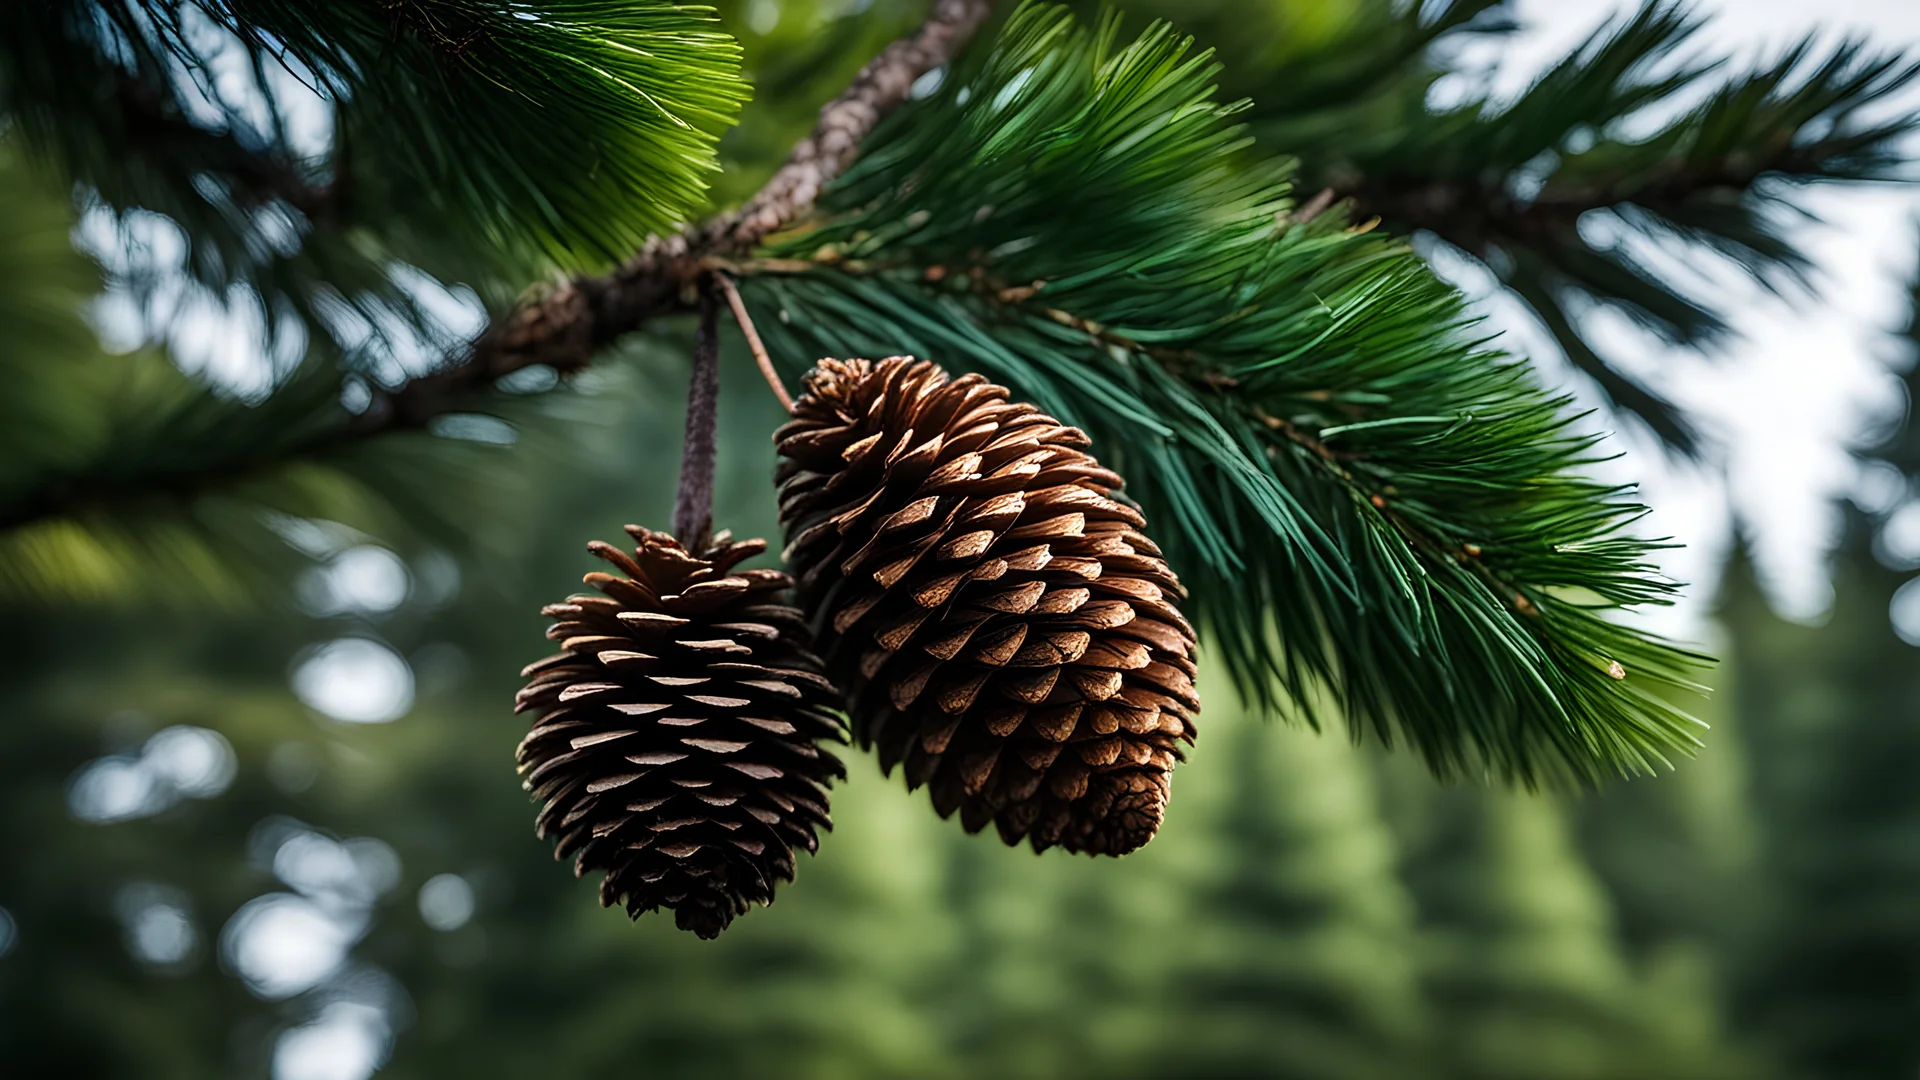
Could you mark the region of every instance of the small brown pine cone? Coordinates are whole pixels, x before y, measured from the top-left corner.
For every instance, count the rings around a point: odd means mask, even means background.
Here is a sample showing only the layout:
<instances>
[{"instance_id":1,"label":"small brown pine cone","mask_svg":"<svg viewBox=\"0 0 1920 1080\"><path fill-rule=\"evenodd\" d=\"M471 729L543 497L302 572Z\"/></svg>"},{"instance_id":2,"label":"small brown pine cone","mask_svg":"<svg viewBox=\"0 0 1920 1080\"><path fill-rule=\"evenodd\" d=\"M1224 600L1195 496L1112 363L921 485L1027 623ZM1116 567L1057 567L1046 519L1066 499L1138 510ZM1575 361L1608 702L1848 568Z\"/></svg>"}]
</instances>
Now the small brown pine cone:
<instances>
[{"instance_id":1,"label":"small brown pine cone","mask_svg":"<svg viewBox=\"0 0 1920 1080\"><path fill-rule=\"evenodd\" d=\"M1174 605L1184 593L1133 508L1108 497L1122 482L1084 451L1089 439L974 374L951 380L932 363L897 357L876 362L823 360L811 374L791 421L777 433L781 511L800 605L812 614L830 674L848 688L855 737L878 750L885 770L903 762L909 787L929 785L935 808L976 832L992 820L1005 842L1117 856L1146 844L1161 824L1180 741L1194 737L1194 630Z\"/></svg>"},{"instance_id":2,"label":"small brown pine cone","mask_svg":"<svg viewBox=\"0 0 1920 1080\"><path fill-rule=\"evenodd\" d=\"M602 905L623 904L632 917L663 907L674 909L677 926L713 939L752 903L771 904L776 882L794 879L793 848L817 849L816 828L830 828L826 788L844 769L820 740L844 741L843 724L832 711L840 700L808 645L808 629L800 612L779 599L792 581L774 570L733 570L737 563L765 550L764 540L730 543L725 533L697 556L666 534L627 526L638 546L631 555L598 541L588 547L623 573L590 572L583 580L604 595L577 595L542 610L558 621L546 632L564 651L526 667L515 709L538 715L517 753L525 785L543 805L536 820L539 836L555 839L557 857L574 856L576 877L603 871Z\"/></svg>"}]
</instances>

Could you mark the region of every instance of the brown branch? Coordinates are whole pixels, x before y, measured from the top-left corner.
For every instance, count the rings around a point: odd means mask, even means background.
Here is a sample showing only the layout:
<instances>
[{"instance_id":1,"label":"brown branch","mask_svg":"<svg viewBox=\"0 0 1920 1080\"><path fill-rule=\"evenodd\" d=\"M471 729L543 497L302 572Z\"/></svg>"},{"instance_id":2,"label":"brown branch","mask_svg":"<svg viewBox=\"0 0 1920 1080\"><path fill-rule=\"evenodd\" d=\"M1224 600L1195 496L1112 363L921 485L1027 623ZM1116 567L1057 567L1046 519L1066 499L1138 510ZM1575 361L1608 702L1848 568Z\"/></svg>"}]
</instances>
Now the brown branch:
<instances>
[{"instance_id":1,"label":"brown branch","mask_svg":"<svg viewBox=\"0 0 1920 1080\"><path fill-rule=\"evenodd\" d=\"M991 0L937 0L928 21L913 36L896 41L865 66L847 89L823 108L812 134L795 148L786 163L730 223L724 253L743 253L757 245L762 238L807 212L827 183L844 171L857 155L859 144L886 114L905 101L914 82L927 72L949 62L970 39L991 11Z\"/></svg>"},{"instance_id":2,"label":"brown branch","mask_svg":"<svg viewBox=\"0 0 1920 1080\"><path fill-rule=\"evenodd\" d=\"M423 428L432 418L469 406L471 394L516 371L545 364L566 375L584 368L598 349L659 316L694 310L699 278L719 261L751 251L766 235L806 215L822 190L854 161L862 138L906 98L913 83L925 73L954 59L991 12L992 0L936 0L928 19L913 35L893 43L861 70L849 87L822 108L814 129L757 195L741 208L674 235L652 239L630 261L608 274L578 278L526 301L496 321L470 344L463 359L390 389L376 389L369 405L347 425L330 428L267 459L254 459L164 485L168 497L190 498L195 492L236 482L298 458L336 450L388 432ZM148 491L143 481L90 483L84 478L65 478L41 491L29 494L0 516L0 530L88 509ZM323 212L330 190L294 188L294 176L262 176L269 190L309 212Z\"/></svg>"},{"instance_id":3,"label":"brown branch","mask_svg":"<svg viewBox=\"0 0 1920 1080\"><path fill-rule=\"evenodd\" d=\"M1331 186L1323 189L1286 217L1294 223L1307 224L1331 207L1339 196Z\"/></svg>"},{"instance_id":4,"label":"brown branch","mask_svg":"<svg viewBox=\"0 0 1920 1080\"><path fill-rule=\"evenodd\" d=\"M1265 426L1318 457L1343 481L1352 482L1352 474L1344 467L1344 462L1354 460L1354 455L1344 455L1335 451L1318 438L1310 434L1291 421L1271 414L1256 406L1252 411L1255 418Z\"/></svg>"},{"instance_id":5,"label":"brown branch","mask_svg":"<svg viewBox=\"0 0 1920 1080\"><path fill-rule=\"evenodd\" d=\"M360 417L363 434L395 427L415 427L455 406L460 396L523 368L545 364L566 375L584 368L598 350L656 317L692 310L697 280L713 259L748 254L766 235L808 213L823 187L851 164L865 135L887 114L904 101L913 82L928 71L951 61L989 14L993 0L937 0L927 21L911 36L895 42L862 68L849 87L822 108L813 132L795 147L785 164L745 206L678 234L652 239L628 263L605 275L580 277L527 302L497 320L473 342L465 359L385 393Z\"/></svg>"},{"instance_id":6,"label":"brown branch","mask_svg":"<svg viewBox=\"0 0 1920 1080\"><path fill-rule=\"evenodd\" d=\"M708 257L704 265L740 275L771 274L803 274L819 269L823 264L848 274L861 275L913 270L930 284L958 278L969 292L999 305L1025 308L1082 333L1099 344L1115 346L1185 370L1202 364L1202 357L1193 350L1170 349L1138 342L1096 322L1044 304L1028 304L1044 292L1048 282L1037 280L1026 284L1010 285L991 274L985 264L976 264L961 271L939 264L928 266L906 261L874 262L865 260L764 258L731 260ZM1233 379L1218 372L1204 372L1196 376L1216 389L1233 385Z\"/></svg>"}]
</instances>

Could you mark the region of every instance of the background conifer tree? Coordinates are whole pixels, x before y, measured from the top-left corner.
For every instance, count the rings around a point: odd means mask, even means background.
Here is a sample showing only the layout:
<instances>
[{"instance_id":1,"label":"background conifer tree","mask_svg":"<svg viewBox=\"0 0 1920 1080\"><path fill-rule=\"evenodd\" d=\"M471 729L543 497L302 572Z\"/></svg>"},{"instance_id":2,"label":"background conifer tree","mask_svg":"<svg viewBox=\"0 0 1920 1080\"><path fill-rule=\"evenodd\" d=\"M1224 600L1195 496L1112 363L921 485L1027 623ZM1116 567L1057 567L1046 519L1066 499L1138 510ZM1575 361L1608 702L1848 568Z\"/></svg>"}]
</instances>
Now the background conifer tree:
<instances>
[{"instance_id":1,"label":"background conifer tree","mask_svg":"<svg viewBox=\"0 0 1920 1080\"><path fill-rule=\"evenodd\" d=\"M1724 1036L1707 981L1688 969L1641 967L1620 945L1609 897L1593 870L1583 862L1562 806L1544 798L1476 791L1429 804L1427 828L1409 853L1409 880L1421 906L1427 988L1435 1003L1434 1027L1446 1075L1466 1077L1744 1076L1753 1067Z\"/></svg>"},{"instance_id":2,"label":"background conifer tree","mask_svg":"<svg viewBox=\"0 0 1920 1080\"><path fill-rule=\"evenodd\" d=\"M1431 1004L1420 986L1423 975L1414 901L1401 879L1399 843L1382 815L1367 760L1334 741L1260 724L1254 715L1229 715L1217 739L1230 749L1181 777L1183 784L1206 786L1202 843L1194 844L1193 927L1175 962L1167 997L1182 1004L1181 1043L1164 1049L1160 1070L1197 1076L1348 1077L1436 1077Z\"/></svg>"},{"instance_id":3,"label":"background conifer tree","mask_svg":"<svg viewBox=\"0 0 1920 1080\"><path fill-rule=\"evenodd\" d=\"M1753 790L1764 842L1759 865L1769 884L1753 914L1737 987L1740 1017L1754 1033L1782 1051L1797 1076L1864 1076L1895 1075L1920 1057L1909 1022L1920 999L1920 961L1911 909L1905 902L1920 872L1920 856L1910 842L1920 818L1907 787L1894 780L1914 765L1920 752L1920 673L1913 643L1896 632L1897 606L1915 601L1914 564L1887 511L1850 504L1842 505L1844 532L1834 556L1834 601L1829 621L1818 627L1793 624L1768 611L1746 557L1732 561L1722 588L1722 616L1743 661L1731 689L1754 746ZM1893 510L1908 513L1920 473L1920 429L1911 414L1920 377L1910 344L1899 359L1900 407L1886 433L1859 449L1860 458L1894 488Z\"/></svg>"}]
</instances>

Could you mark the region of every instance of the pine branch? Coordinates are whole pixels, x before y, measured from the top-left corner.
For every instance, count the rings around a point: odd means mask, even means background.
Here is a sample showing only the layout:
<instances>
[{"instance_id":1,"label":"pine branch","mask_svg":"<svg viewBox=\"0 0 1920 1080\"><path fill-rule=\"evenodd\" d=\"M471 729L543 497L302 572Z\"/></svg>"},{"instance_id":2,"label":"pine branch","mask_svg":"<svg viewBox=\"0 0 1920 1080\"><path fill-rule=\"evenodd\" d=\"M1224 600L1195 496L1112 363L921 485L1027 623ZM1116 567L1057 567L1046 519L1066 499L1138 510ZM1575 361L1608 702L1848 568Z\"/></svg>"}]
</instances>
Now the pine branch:
<instances>
[{"instance_id":1,"label":"pine branch","mask_svg":"<svg viewBox=\"0 0 1920 1080\"><path fill-rule=\"evenodd\" d=\"M687 309L700 274L730 269L776 356L795 367L822 355L915 353L986 372L1093 436L1152 517L1216 647L1249 693L1268 704L1313 702L1331 686L1356 733L1412 743L1437 773L1491 772L1529 782L1649 770L1692 744L1691 723L1651 690L1677 681L1687 656L1604 617L1609 610L1665 601L1674 589L1647 566L1648 545L1620 533L1640 511L1620 492L1584 478L1594 447L1524 365L1484 351L1466 332L1462 304L1406 251L1327 211L1302 224L1278 169L1248 162L1245 133L1211 94L1218 68L1162 26L1123 47L1112 19L1088 33L1057 7L1023 5L978 73L953 80L882 127L876 114L979 23L985 4L943 0L917 46L892 50L822 116L821 131L750 210L653 243L621 272L577 281L501 322L459 363L377 397L361 417L255 443L257 460L297 463L307 451L349 452L387 433L417 426L531 362L576 371L600 344L654 316ZM860 158L849 167L835 140L864 134Z\"/></svg>"},{"instance_id":2,"label":"pine branch","mask_svg":"<svg viewBox=\"0 0 1920 1080\"><path fill-rule=\"evenodd\" d=\"M623 258L650 233L675 226L703 203L720 133L731 127L750 93L739 73L740 49L735 39L712 28L713 12L664 0L554 0L506 5L447 0L313 4L300 0L192 0L259 54L307 73L338 108L342 127L366 150L355 163L355 182L392 209L459 223L502 251L531 252L572 267ZM139 0L151 12L162 0Z\"/></svg>"},{"instance_id":3,"label":"pine branch","mask_svg":"<svg viewBox=\"0 0 1920 1080\"><path fill-rule=\"evenodd\" d=\"M336 211L337 190L332 184L315 182L297 160L282 148L247 145L231 130L213 130L190 121L170 89L158 88L137 74L122 74L105 85L112 104L101 110L101 116L113 116L121 123L115 130L98 132L100 139L144 160L179 163L194 162L216 175L233 179L232 192L241 205L258 205L277 200L297 210L310 221L327 219Z\"/></svg>"},{"instance_id":4,"label":"pine branch","mask_svg":"<svg viewBox=\"0 0 1920 1080\"><path fill-rule=\"evenodd\" d=\"M745 207L714 227L726 229L726 241L715 244L715 253L750 251L765 237L808 212L824 188L854 161L862 141L888 113L905 101L912 86L921 75L951 61L991 13L991 0L938 0L929 19L913 36L894 42L860 72L851 85L823 108L812 133L796 147L786 163Z\"/></svg>"},{"instance_id":5,"label":"pine branch","mask_svg":"<svg viewBox=\"0 0 1920 1080\"><path fill-rule=\"evenodd\" d=\"M283 597L297 557L273 534L276 519L320 518L388 537L420 537L456 550L469 542L469 523L512 491L512 456L504 446L423 432L370 445L334 438L346 411L339 406L338 373L325 365L310 366L260 405L238 402L197 383L155 352L69 364L60 398L85 407L95 429L63 432L60 457L31 461L32 482L0 525L0 597L44 602L78 598L111 602L156 600L247 607ZM474 404L474 413L511 419L523 443L537 427L540 400L495 398Z\"/></svg>"},{"instance_id":6,"label":"pine branch","mask_svg":"<svg viewBox=\"0 0 1920 1080\"><path fill-rule=\"evenodd\" d=\"M167 312L183 304L257 303L267 318L268 347L311 343L349 366L376 367L394 344L410 337L431 340L437 323L401 280L415 268L438 264L472 280L483 278L502 256L498 251L476 252L475 229L433 227L433 219L368 203L366 185L354 183L348 131L336 121L334 148L318 160L289 139L267 83L281 61L253 53L251 66L222 67L230 93L219 101L204 88L208 64L186 52L177 18L150 20L137 0L50 0L45 4L0 5L0 111L20 152L89 205L86 240L104 245L112 289L151 317L139 328L155 340L164 337ZM244 50L228 41L226 63Z\"/></svg>"},{"instance_id":7,"label":"pine branch","mask_svg":"<svg viewBox=\"0 0 1920 1080\"><path fill-rule=\"evenodd\" d=\"M611 274L576 278L549 295L517 309L482 334L464 365L481 378L492 378L536 363L568 373L584 365L596 349L638 328L650 318L690 310L692 286L708 257L728 258L751 251L764 237L807 213L822 189L851 163L863 138L903 101L916 78L954 59L991 12L991 0L936 0L929 18L914 34L891 45L866 65L848 88L823 107L815 127L756 196L738 211L722 214L696 228L650 241L633 259Z\"/></svg>"},{"instance_id":8,"label":"pine branch","mask_svg":"<svg viewBox=\"0 0 1920 1080\"><path fill-rule=\"evenodd\" d=\"M271 530L262 510L352 523L379 531L401 522L447 542L455 538L432 527L453 520L442 497L470 505L498 485L499 465L472 456L499 448L424 439L366 456L350 445L319 453L326 432L343 422L337 367L317 363L297 373L263 404L248 405L195 382L155 350L114 357L103 353L80 312L99 287L99 271L70 244L71 208L67 192L24 167L14 146L0 142L0 320L9 335L0 365L0 600L40 603L173 601L193 605L243 606L279 594L299 559ZM487 483L460 484L465 472Z\"/></svg>"},{"instance_id":9,"label":"pine branch","mask_svg":"<svg viewBox=\"0 0 1920 1080\"><path fill-rule=\"evenodd\" d=\"M171 472L136 471L54 477L0 506L0 529L157 497L183 501L305 460L333 456L392 433L422 430L436 417L477 408L497 381L530 365L545 364L566 375L584 368L600 348L654 318L692 310L694 284L716 252L746 251L765 234L806 211L822 186L846 168L864 135L904 99L915 78L952 59L989 13L991 0L937 0L929 19L915 34L894 44L868 64L848 88L823 108L814 132L796 147L786 164L746 208L650 243L629 263L611 274L582 278L497 320L457 361L393 387L372 387L372 402L358 414L348 414L328 397L290 404L289 418L319 415L323 422L282 431L270 446L235 442L225 459Z\"/></svg>"},{"instance_id":10,"label":"pine branch","mask_svg":"<svg viewBox=\"0 0 1920 1080\"><path fill-rule=\"evenodd\" d=\"M1527 306L1555 340L1569 364L1588 377L1609 406L1638 417L1665 443L1681 453L1692 454L1699 450L1697 431L1675 403L1616 370L1587 343L1563 305L1561 294L1575 290L1549 268L1542 266L1529 249L1506 249L1515 271L1504 278L1507 287Z\"/></svg>"},{"instance_id":11,"label":"pine branch","mask_svg":"<svg viewBox=\"0 0 1920 1080\"><path fill-rule=\"evenodd\" d=\"M124 244L110 284L142 305L161 297L148 331L156 339L183 284L193 303L260 302L276 345L314 342L350 365L392 377L390 357L440 333L433 310L409 284L420 276L463 285L499 304L532 277L613 264L657 232L678 227L704 202L719 138L748 96L735 40L714 28L713 12L664 0L532 0L507 4L451 0L315 4L300 0L51 0L0 6L0 116L31 150L132 235L175 234L185 243Z\"/></svg>"},{"instance_id":12,"label":"pine branch","mask_svg":"<svg viewBox=\"0 0 1920 1080\"><path fill-rule=\"evenodd\" d=\"M1798 182L1892 179L1905 159L1890 144L1917 126L1911 118L1854 127L1852 118L1907 86L1920 68L1893 55L1869 56L1861 43L1844 43L1796 80L1813 55L1811 39L1795 44L1771 67L1732 81L1709 100L1653 133L1629 141L1610 137L1579 152L1566 146L1576 129L1611 122L1693 86L1719 65L1705 65L1647 84L1633 83L1626 74L1680 47L1698 28L1657 3L1610 39L1597 38L1568 59L1565 66L1589 81L1625 69L1600 95L1604 100L1586 110L1568 106L1561 80L1545 79L1517 103L1497 110L1480 103L1442 116L1434 124L1455 140L1459 121L1470 118L1465 142L1483 142L1496 132L1523 124L1530 112L1551 112L1540 137L1515 147L1468 151L1473 160L1448 161L1442 177L1403 174L1357 175L1336 190L1360 217L1377 216L1433 232L1472 250L1506 237L1564 236L1589 211L1629 206L1662 218L1681 218L1700 204L1736 204L1747 198L1758 181L1771 177ZM1526 165L1539 153L1559 154L1538 190L1521 197L1513 191L1511 170ZM1602 63L1608 50L1625 52L1619 63Z\"/></svg>"},{"instance_id":13,"label":"pine branch","mask_svg":"<svg viewBox=\"0 0 1920 1080\"><path fill-rule=\"evenodd\" d=\"M1567 302L1612 306L1670 343L1709 345L1726 333L1726 322L1710 298L1691 298L1639 265L1624 245L1581 235L1581 220L1600 211L1630 232L1695 245L1723 256L1770 286L1804 281L1807 259L1781 228L1793 191L1806 184L1902 179L1901 141L1920 125L1911 109L1887 119L1870 118L1914 79L1920 65L1848 41L1819 56L1809 38L1787 49L1774 63L1726 79L1699 104L1648 130L1628 134L1641 116L1722 76L1725 62L1667 63L1703 25L1669 0L1648 0L1631 18L1601 28L1511 103L1476 102L1430 114L1418 94L1372 114L1332 110L1345 124L1303 114L1288 77L1254 89L1253 123L1268 147L1302 157L1311 183L1328 187L1359 218L1378 217L1395 232L1427 231L1483 262L1538 316L1574 366L1588 374L1615 407L1642 418L1672 448L1691 455L1701 449L1689 423L1672 404L1614 367L1586 339Z\"/></svg>"},{"instance_id":14,"label":"pine branch","mask_svg":"<svg viewBox=\"0 0 1920 1080\"><path fill-rule=\"evenodd\" d=\"M1435 74L1427 53L1434 44L1467 35L1502 35L1520 29L1506 0L1423 0L1407 3L1362 0L1336 5L1276 3L1251 5L1225 0L1131 0L1122 7L1129 16L1170 22L1214 50L1223 65L1224 98L1248 97L1263 124L1298 124L1312 130L1329 123L1353 131L1353 115L1412 90L1421 94ZM1077 0L1071 5L1085 19L1095 18L1113 5ZM1274 72L1284 72L1285 90L1261 84Z\"/></svg>"},{"instance_id":15,"label":"pine branch","mask_svg":"<svg viewBox=\"0 0 1920 1080\"><path fill-rule=\"evenodd\" d=\"M956 57L991 12L992 0L936 0L928 19L914 34L892 44L863 68L849 87L824 106L814 128L760 192L739 211L723 214L690 230L654 239L616 272L577 278L546 296L521 306L496 321L477 339L465 359L378 397L362 433L375 434L386 425L411 426L441 410L446 399L529 366L546 365L565 375L583 369L598 350L656 317L692 311L697 280L714 259L750 251L763 237L806 213L821 190L851 163L863 138L890 112L904 102L915 79Z\"/></svg>"},{"instance_id":16,"label":"pine branch","mask_svg":"<svg viewBox=\"0 0 1920 1080\"><path fill-rule=\"evenodd\" d=\"M821 355L917 354L986 374L1088 433L1146 512L1219 653L1251 696L1306 709L1331 686L1356 734L1412 744L1437 773L1493 773L1529 782L1648 770L1693 744L1692 724L1648 690L1677 680L1687 656L1603 616L1608 611L1667 600L1674 589L1648 566L1650 545L1622 533L1641 509L1583 474L1596 452L1563 402L1542 391L1526 366L1480 349L1458 296L1438 283L1408 251L1326 212L1300 223L1279 172L1244 161L1245 134L1210 94L1217 68L1162 26L1125 45L1112 22L1082 31L1057 9L1029 5L1012 17L982 73L916 104L879 132L812 219L730 266L773 354L797 370Z\"/></svg>"}]
</instances>

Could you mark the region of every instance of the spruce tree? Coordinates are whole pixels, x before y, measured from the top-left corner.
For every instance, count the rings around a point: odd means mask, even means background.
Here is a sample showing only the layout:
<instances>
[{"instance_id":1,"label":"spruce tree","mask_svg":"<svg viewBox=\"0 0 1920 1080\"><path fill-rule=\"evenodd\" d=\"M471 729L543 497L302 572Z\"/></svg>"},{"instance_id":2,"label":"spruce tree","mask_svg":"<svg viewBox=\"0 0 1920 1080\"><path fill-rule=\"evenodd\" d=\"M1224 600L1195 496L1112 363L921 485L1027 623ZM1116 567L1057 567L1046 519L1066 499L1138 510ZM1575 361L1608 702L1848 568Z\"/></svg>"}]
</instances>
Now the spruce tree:
<instances>
[{"instance_id":1,"label":"spruce tree","mask_svg":"<svg viewBox=\"0 0 1920 1080\"><path fill-rule=\"evenodd\" d=\"M1640 969L1620 945L1608 896L1579 852L1562 806L1547 797L1476 791L1445 800L1450 809L1429 821L1425 837L1413 853L1411 879L1422 910L1426 955L1426 981L1444 1074L1473 1080L1636 1077L1731 1077L1753 1075L1754 1064L1724 1041L1710 981L1685 970Z\"/></svg>"},{"instance_id":2,"label":"spruce tree","mask_svg":"<svg viewBox=\"0 0 1920 1080\"><path fill-rule=\"evenodd\" d=\"M1381 815L1368 762L1354 748L1304 732L1273 728L1244 712L1227 716L1216 743L1228 748L1181 777L1183 783L1206 785L1200 842L1192 846L1188 890L1192 926L1173 965L1166 1000L1177 1004L1176 1038L1162 1048L1157 1075L1335 1080L1380 1077L1437 1077L1413 901L1399 878L1399 845Z\"/></svg>"},{"instance_id":3,"label":"spruce tree","mask_svg":"<svg viewBox=\"0 0 1920 1080\"><path fill-rule=\"evenodd\" d=\"M1889 520L1920 493L1920 427L1912 418L1920 376L1910 350L1899 362L1904 405L1891 432L1858 452L1863 465L1898 481L1891 507L1842 506L1844 529L1834 559L1832 611L1820 628L1787 622L1771 612L1744 556L1731 563L1722 591L1721 614L1741 661L1732 687L1752 744L1754 797L1763 828L1762 869L1770 885L1750 932L1735 994L1752 1035L1779 1048L1798 1076L1866 1079L1909 1075L1920 1061L1913 1019L1920 1007L1920 952L1911 897L1920 885L1920 854L1911 841L1920 819L1909 778L1920 763L1920 652L1891 621L1896 595L1916 589L1912 561L1886 542ZM1920 317L1906 335L1920 342Z\"/></svg>"}]
</instances>

